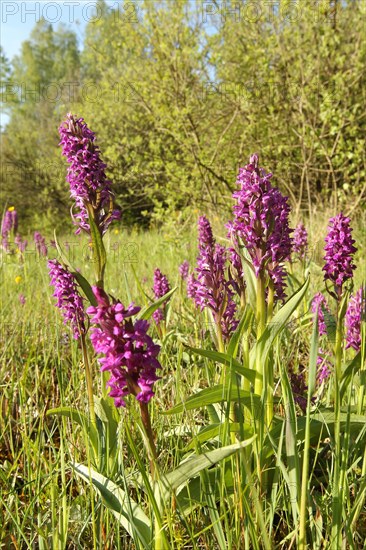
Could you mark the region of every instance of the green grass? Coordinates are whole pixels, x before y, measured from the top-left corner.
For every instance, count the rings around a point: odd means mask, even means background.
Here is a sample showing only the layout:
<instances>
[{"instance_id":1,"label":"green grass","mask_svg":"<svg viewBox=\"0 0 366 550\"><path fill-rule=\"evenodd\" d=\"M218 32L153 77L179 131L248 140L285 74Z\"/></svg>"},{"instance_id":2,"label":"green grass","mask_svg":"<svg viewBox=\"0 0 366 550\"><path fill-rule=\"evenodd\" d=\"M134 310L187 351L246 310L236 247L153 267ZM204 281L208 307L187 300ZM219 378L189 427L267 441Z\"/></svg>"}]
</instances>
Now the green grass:
<instances>
[{"instance_id":1,"label":"green grass","mask_svg":"<svg viewBox=\"0 0 366 550\"><path fill-rule=\"evenodd\" d=\"M2 272L3 319L1 329L0 505L0 538L3 548L78 549L124 549L138 547L102 502L91 485L79 478L71 467L72 462L91 463L90 444L81 427L63 417L45 415L48 410L61 406L71 406L87 412L87 393L81 351L54 305L45 261L29 248L22 263L15 255L3 255ZM216 436L205 442L193 439L202 427L213 423L219 411L213 406L197 408L178 415L160 414L198 391L218 384L224 366L189 351L186 346L212 349L208 315L198 313L187 299L178 275L178 266L186 258L194 265L196 254L196 228L181 228L171 223L165 230L143 233L110 231L105 240L108 256L105 286L109 293L123 301L144 305L147 299L141 292L152 298L153 271L158 266L178 288L171 301L171 315L160 356L163 368L150 409L158 450L158 462L162 472L172 471L187 454L188 444L199 454L236 441L226 429L230 423L227 419ZM244 449L197 477L199 501L195 506L195 495L187 493L186 501L193 509L185 515L174 502L169 502L162 518L170 548L264 548L266 532L272 548L295 548L299 513L293 500L296 474L301 477L305 416L294 406L290 392L288 405L295 415L291 424L271 436L274 453L266 462L267 471L259 484L251 453ZM342 441L347 442L348 457L343 454L341 468L345 496L340 509L345 548L363 548L366 537L366 480L365 427L353 430L351 414L365 415L365 402L360 402L360 392L366 381L356 374L346 392L342 407ZM313 548L327 548L331 544L332 482L335 467L331 432L331 409L324 413L332 388L317 389L318 401L308 404L326 416L318 435L308 441L309 465L306 506L306 531ZM309 229L314 252L310 288L291 321L274 345L270 356L275 365L276 417L283 418L286 405L285 375L280 370L308 368L312 323L303 319L313 295L322 288L322 245L328 216L323 213ZM141 489L143 472L148 476L148 461L138 424L139 414L137 403L129 398L128 408L118 411L118 465L114 480L152 517L151 498ZM86 239L70 235L59 238L64 250L66 240L70 243L69 255L74 265L88 278L92 278L90 253ZM356 257L355 289L365 280L365 265L361 249L365 239L363 219L353 222L358 250ZM101 396L106 392L95 358L92 363L95 396ZM291 466L291 432L294 438L292 452L298 453L299 464ZM355 353L347 350L345 359L351 360ZM25 306L18 301L21 293L26 297ZM249 432L240 419L245 438ZM56 251L50 247L49 256L56 257ZM249 336L250 348L256 341ZM159 337L153 326L154 339Z\"/></svg>"}]
</instances>

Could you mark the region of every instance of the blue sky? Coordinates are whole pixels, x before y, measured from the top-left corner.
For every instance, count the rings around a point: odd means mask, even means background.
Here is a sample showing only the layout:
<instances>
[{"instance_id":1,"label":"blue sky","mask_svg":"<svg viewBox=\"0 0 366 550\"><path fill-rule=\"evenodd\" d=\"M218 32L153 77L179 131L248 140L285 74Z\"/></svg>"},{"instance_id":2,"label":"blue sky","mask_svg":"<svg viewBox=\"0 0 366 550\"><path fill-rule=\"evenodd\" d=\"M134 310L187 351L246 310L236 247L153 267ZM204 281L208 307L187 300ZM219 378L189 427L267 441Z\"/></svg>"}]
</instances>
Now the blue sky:
<instances>
[{"instance_id":1,"label":"blue sky","mask_svg":"<svg viewBox=\"0 0 366 550\"><path fill-rule=\"evenodd\" d=\"M42 17L56 28L61 23L65 24L73 30L78 35L80 47L82 46L83 39L83 35L86 24L98 15L95 9L96 0L69 0L55 1L1 0L0 5L1 15L0 26L1 24L0 42L7 58L11 61L14 56L20 53L22 43L29 38L31 32L34 27L36 22ZM3 128L7 123L9 119L7 114L1 112L0 119L0 124ZM120 1L107 1L107 5L115 9L124 4Z\"/></svg>"},{"instance_id":2,"label":"blue sky","mask_svg":"<svg viewBox=\"0 0 366 550\"><path fill-rule=\"evenodd\" d=\"M28 39L31 32L35 24L42 16L56 27L61 23L66 24L76 32L81 42L82 42L83 33L86 23L95 16L95 0L90 0L36 1L38 2L23 0L2 0L1 5L1 44L7 57L11 59L20 52L22 42ZM107 2L110 6L117 5L117 2Z\"/></svg>"}]
</instances>

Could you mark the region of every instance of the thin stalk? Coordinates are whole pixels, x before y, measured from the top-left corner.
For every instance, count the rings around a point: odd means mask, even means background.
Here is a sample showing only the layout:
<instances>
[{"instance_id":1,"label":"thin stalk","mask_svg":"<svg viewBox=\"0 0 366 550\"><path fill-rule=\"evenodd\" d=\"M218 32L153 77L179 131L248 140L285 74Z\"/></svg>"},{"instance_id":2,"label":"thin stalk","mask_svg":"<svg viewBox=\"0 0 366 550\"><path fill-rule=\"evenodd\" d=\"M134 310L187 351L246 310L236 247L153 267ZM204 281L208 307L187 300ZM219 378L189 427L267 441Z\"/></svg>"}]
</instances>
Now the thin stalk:
<instances>
[{"instance_id":1,"label":"thin stalk","mask_svg":"<svg viewBox=\"0 0 366 550\"><path fill-rule=\"evenodd\" d=\"M150 470L153 483L159 483L159 474L157 466L157 454L148 406L148 403L139 402L141 418L148 444L148 450ZM166 539L164 534L162 531L162 525L161 520L156 513L154 516L155 532L155 550L163 550L166 546ZM127 385L130 393L136 396L141 391L139 386L129 375L127 378ZM159 509L161 505L161 502L159 498Z\"/></svg>"},{"instance_id":2,"label":"thin stalk","mask_svg":"<svg viewBox=\"0 0 366 550\"><path fill-rule=\"evenodd\" d=\"M244 334L242 338L242 359L244 367L250 368L249 367L249 340L250 330L248 329ZM245 390L250 391L250 380L243 376L242 381L242 388Z\"/></svg>"},{"instance_id":3,"label":"thin stalk","mask_svg":"<svg viewBox=\"0 0 366 550\"><path fill-rule=\"evenodd\" d=\"M257 278L257 297L256 310L257 332L256 337L258 343L264 331L266 323L266 310L264 273L262 271ZM261 488L264 481L262 477L262 470L261 451L264 438L264 426L267 425L267 407L264 405L264 419L261 414L254 419L258 436L255 447L256 451L257 473ZM264 386L266 395L267 391L267 379L265 371L265 365L259 351L256 355L255 362L256 372L260 375L256 378L254 388L255 393L261 397L261 403L263 404L262 398L267 399L262 395ZM259 500L257 505L261 506L261 502Z\"/></svg>"},{"instance_id":4,"label":"thin stalk","mask_svg":"<svg viewBox=\"0 0 366 550\"><path fill-rule=\"evenodd\" d=\"M304 454L302 476L301 490L300 513L299 543L298 550L306 550L307 546L306 531L306 520L307 516L306 512L307 506L308 474L309 468L308 457L309 459L310 439L310 414L308 415L308 408L307 413L306 424L305 437Z\"/></svg>"},{"instance_id":5,"label":"thin stalk","mask_svg":"<svg viewBox=\"0 0 366 550\"><path fill-rule=\"evenodd\" d=\"M266 424L269 430L270 429L273 417L273 394L274 382L273 361L270 360L265 363L264 369L265 373L266 393ZM273 282L270 280L268 285L267 312L267 323L272 319L274 306L274 299L275 291Z\"/></svg>"},{"instance_id":6,"label":"thin stalk","mask_svg":"<svg viewBox=\"0 0 366 550\"><path fill-rule=\"evenodd\" d=\"M272 281L270 279L268 287L268 294L267 305L268 303L267 310L267 321L270 321L273 315L274 301L274 285Z\"/></svg>"},{"instance_id":7,"label":"thin stalk","mask_svg":"<svg viewBox=\"0 0 366 550\"><path fill-rule=\"evenodd\" d=\"M266 322L266 312L265 293L265 289L264 278L263 273L260 273L257 279L257 297L256 310L257 332L257 341L259 340L264 330ZM256 379L255 384L255 392L257 395L261 395L263 390L263 363L261 359L260 354L258 354L256 360L256 370L261 376Z\"/></svg>"},{"instance_id":8,"label":"thin stalk","mask_svg":"<svg viewBox=\"0 0 366 550\"><path fill-rule=\"evenodd\" d=\"M250 482L250 486L252 494L252 497L257 516L259 526L262 537L262 542L264 550L271 550L272 547L267 532L260 499L256 488L254 484ZM247 462L246 458L245 453L242 453L243 463L248 482L251 480L251 475L250 468Z\"/></svg>"},{"instance_id":9,"label":"thin stalk","mask_svg":"<svg viewBox=\"0 0 366 550\"><path fill-rule=\"evenodd\" d=\"M259 339L263 332L265 327L266 321L266 309L265 290L265 286L264 273L261 272L257 279L257 286L256 307L257 329L257 339Z\"/></svg>"},{"instance_id":10,"label":"thin stalk","mask_svg":"<svg viewBox=\"0 0 366 550\"><path fill-rule=\"evenodd\" d=\"M150 456L149 459L151 475L153 483L158 482L158 472L155 467L157 458L157 453L155 444L154 439L148 407L147 403L143 403L139 402L142 421L146 434L149 445L149 452ZM154 518L155 530L155 550L161 550L165 548L165 538L162 532L162 527L160 518L155 514ZM161 506L161 501L159 498L159 503Z\"/></svg>"},{"instance_id":11,"label":"thin stalk","mask_svg":"<svg viewBox=\"0 0 366 550\"><path fill-rule=\"evenodd\" d=\"M318 313L317 311L314 323L310 355L310 358L308 388L306 418L304 449L303 458L302 477L300 503L300 517L299 540L298 546L299 550L306 550L307 546L306 533L306 529L308 494L309 458L311 429L310 424L311 402L313 392L315 388L316 380L316 367L318 348Z\"/></svg>"},{"instance_id":12,"label":"thin stalk","mask_svg":"<svg viewBox=\"0 0 366 550\"><path fill-rule=\"evenodd\" d=\"M365 346L363 346L361 350L361 367L359 375L360 377L360 384L358 396L357 414L361 415L364 408L365 395L366 377L366 371L365 350ZM361 341L362 343L366 341L366 328L365 323L362 323L361 332ZM366 290L366 286L363 291L365 297Z\"/></svg>"},{"instance_id":13,"label":"thin stalk","mask_svg":"<svg viewBox=\"0 0 366 550\"><path fill-rule=\"evenodd\" d=\"M96 420L94 404L93 389L93 381L92 374L90 366L85 337L85 335L81 333L81 343L83 359L85 370L87 389L88 398L89 406L89 411L91 422L95 427L96 424Z\"/></svg>"},{"instance_id":14,"label":"thin stalk","mask_svg":"<svg viewBox=\"0 0 366 550\"><path fill-rule=\"evenodd\" d=\"M96 426L96 418L94 405L93 386L93 381L92 376L85 338L85 334L81 333L81 343L83 359L85 370L86 379L90 421L93 426ZM97 524L95 520L95 510L94 501L93 497L91 501L92 513L92 520L93 542L93 549L96 550L97 546L99 528L100 526L99 521L97 530ZM89 468L91 468L89 452L88 453L88 464ZM90 447L87 444L88 452ZM91 487L92 489L92 483L90 480ZM94 461L96 458L94 455Z\"/></svg>"},{"instance_id":15,"label":"thin stalk","mask_svg":"<svg viewBox=\"0 0 366 550\"><path fill-rule=\"evenodd\" d=\"M67 537L68 527L68 518L67 495L66 472L65 454L64 443L64 439L66 431L66 419L62 418L61 426L62 425L60 441L61 472L62 499L61 522L61 541L62 549L66 548Z\"/></svg>"},{"instance_id":16,"label":"thin stalk","mask_svg":"<svg viewBox=\"0 0 366 550\"><path fill-rule=\"evenodd\" d=\"M157 453L151 423L150 416L147 403L139 402L141 417L144 428L146 433L147 439L149 443L149 457L151 476L154 481L155 475L155 464L157 457Z\"/></svg>"},{"instance_id":17,"label":"thin stalk","mask_svg":"<svg viewBox=\"0 0 366 550\"><path fill-rule=\"evenodd\" d=\"M335 464L333 482L332 522L332 550L338 550L340 547L342 499L343 493L342 487L340 487L340 462L341 452L340 429L340 406L341 408L340 395L341 367L342 357L342 348L343 334L342 325L343 321L338 310L335 350L334 406L335 422L334 430L335 458Z\"/></svg>"},{"instance_id":18,"label":"thin stalk","mask_svg":"<svg viewBox=\"0 0 366 550\"><path fill-rule=\"evenodd\" d=\"M243 313L246 305L246 300L245 291L242 291L240 294L240 308Z\"/></svg>"},{"instance_id":19,"label":"thin stalk","mask_svg":"<svg viewBox=\"0 0 366 550\"><path fill-rule=\"evenodd\" d=\"M270 360L265 363L265 372L266 394L266 424L268 431L271 427L273 416L273 398L274 378L273 365L273 361Z\"/></svg>"},{"instance_id":20,"label":"thin stalk","mask_svg":"<svg viewBox=\"0 0 366 550\"><path fill-rule=\"evenodd\" d=\"M85 433L85 442L87 459L87 463L89 471L89 485L90 493L91 515L92 528L93 544L93 550L97 550L98 533L101 529L97 529L97 524L95 520L96 516L95 509L94 492L92 479L91 474L92 467L91 456L92 451L90 446L88 443L88 439Z\"/></svg>"},{"instance_id":21,"label":"thin stalk","mask_svg":"<svg viewBox=\"0 0 366 550\"><path fill-rule=\"evenodd\" d=\"M358 518L363 508L366 497L366 495L365 491L366 490L362 491L362 496L360 501L358 505L357 506L351 525L351 530L354 532L356 528ZM364 479L366 478L366 447L365 445L361 474L361 478Z\"/></svg>"},{"instance_id":22,"label":"thin stalk","mask_svg":"<svg viewBox=\"0 0 366 550\"><path fill-rule=\"evenodd\" d=\"M86 205L88 212L90 228L90 234L93 254L95 278L96 280L96 286L102 289L104 288L104 276L106 264L106 253L105 248L103 242L103 236L96 217L97 215L93 205L87 202Z\"/></svg>"},{"instance_id":23,"label":"thin stalk","mask_svg":"<svg viewBox=\"0 0 366 550\"><path fill-rule=\"evenodd\" d=\"M218 346L218 350L220 353L224 353L225 351L225 347L224 347L222 330L221 323L221 317L219 317L216 321L217 340Z\"/></svg>"},{"instance_id":24,"label":"thin stalk","mask_svg":"<svg viewBox=\"0 0 366 550\"><path fill-rule=\"evenodd\" d=\"M148 449L150 465L151 475L154 480L155 468L155 462L157 458L157 453L151 423L150 416L148 408L148 404L143 402L139 401L140 410L142 422L147 439L148 443ZM126 380L128 389L130 393L136 397L141 391L141 389L137 383L130 377L132 376L127 375Z\"/></svg>"}]
</instances>

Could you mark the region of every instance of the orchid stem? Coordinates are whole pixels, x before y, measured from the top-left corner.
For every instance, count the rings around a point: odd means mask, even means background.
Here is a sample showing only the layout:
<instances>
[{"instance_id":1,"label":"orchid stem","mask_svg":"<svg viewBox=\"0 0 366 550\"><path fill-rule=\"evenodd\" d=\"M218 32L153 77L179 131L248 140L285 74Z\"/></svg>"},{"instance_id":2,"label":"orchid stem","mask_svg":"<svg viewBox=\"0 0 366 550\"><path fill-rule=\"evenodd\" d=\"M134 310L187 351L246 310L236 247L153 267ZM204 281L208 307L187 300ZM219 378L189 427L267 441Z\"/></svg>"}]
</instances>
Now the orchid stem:
<instances>
[{"instance_id":1,"label":"orchid stem","mask_svg":"<svg viewBox=\"0 0 366 550\"><path fill-rule=\"evenodd\" d=\"M91 422L95 427L96 424L96 420L94 404L93 387L93 382L91 370L89 360L85 338L85 334L81 334L81 343L83 359L85 370L87 389L88 398L89 404L89 411Z\"/></svg>"}]
</instances>

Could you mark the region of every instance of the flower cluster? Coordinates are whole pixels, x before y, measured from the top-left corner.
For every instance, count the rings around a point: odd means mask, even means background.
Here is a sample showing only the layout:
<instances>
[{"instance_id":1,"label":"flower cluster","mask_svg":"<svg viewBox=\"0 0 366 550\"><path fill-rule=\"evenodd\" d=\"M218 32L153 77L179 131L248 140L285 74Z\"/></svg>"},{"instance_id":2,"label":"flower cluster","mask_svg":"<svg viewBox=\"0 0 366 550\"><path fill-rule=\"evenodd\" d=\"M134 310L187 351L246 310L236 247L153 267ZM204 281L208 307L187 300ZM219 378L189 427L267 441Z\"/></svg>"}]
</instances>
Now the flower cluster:
<instances>
[{"instance_id":1,"label":"flower cluster","mask_svg":"<svg viewBox=\"0 0 366 550\"><path fill-rule=\"evenodd\" d=\"M283 263L290 258L292 247L291 230L289 226L289 216L290 208L288 204L288 198L283 196L279 190L271 185L270 179L272 175L259 168L258 155L252 155L249 164L240 169L237 181L241 189L233 193L233 198L237 200L233 208L234 220L228 224L229 234L234 243L242 242L250 254L256 277L266 270L274 286L275 294L278 299L284 299L285 295L284 290L286 273Z\"/></svg>"},{"instance_id":2,"label":"flower cluster","mask_svg":"<svg viewBox=\"0 0 366 550\"><path fill-rule=\"evenodd\" d=\"M34 234L34 241L37 252L40 256L47 256L48 250L46 244L45 238L37 231Z\"/></svg>"},{"instance_id":3,"label":"flower cluster","mask_svg":"<svg viewBox=\"0 0 366 550\"><path fill-rule=\"evenodd\" d=\"M11 250L9 243L9 237L11 233L15 234L17 230L18 224L18 216L16 211L14 207L9 207L6 211L3 217L1 225L1 241L2 247L6 252L10 252Z\"/></svg>"},{"instance_id":4,"label":"flower cluster","mask_svg":"<svg viewBox=\"0 0 366 550\"><path fill-rule=\"evenodd\" d=\"M154 284L153 289L154 295L157 300L163 296L170 291L170 285L168 280L166 276L157 268L154 272ZM164 311L166 303L165 303L163 308L159 308L153 313L153 317L156 323L159 324L164 320L165 316L165 311Z\"/></svg>"},{"instance_id":5,"label":"flower cluster","mask_svg":"<svg viewBox=\"0 0 366 550\"><path fill-rule=\"evenodd\" d=\"M325 249L326 254L324 258L325 264L322 270L325 272L324 279L329 280L335 285L338 295L341 294L343 285L348 279L352 278L355 267L352 260L352 256L357 250L353 245L355 241L352 238L352 231L349 218L341 213L330 219L329 223L327 236L325 239L326 244Z\"/></svg>"},{"instance_id":6,"label":"flower cluster","mask_svg":"<svg viewBox=\"0 0 366 550\"><path fill-rule=\"evenodd\" d=\"M28 241L27 240L22 238L19 234L17 234L14 240L15 243L19 252L22 254L24 253L27 247L28 243Z\"/></svg>"},{"instance_id":7,"label":"flower cluster","mask_svg":"<svg viewBox=\"0 0 366 550\"><path fill-rule=\"evenodd\" d=\"M12 251L11 250L8 237L7 235L3 235L1 239L1 246L4 251L8 253Z\"/></svg>"},{"instance_id":8,"label":"flower cluster","mask_svg":"<svg viewBox=\"0 0 366 550\"><path fill-rule=\"evenodd\" d=\"M4 215L2 223L1 232L2 237L8 237L11 232L16 233L18 226L18 216L16 211L14 207L9 207L6 211Z\"/></svg>"},{"instance_id":9,"label":"flower cluster","mask_svg":"<svg viewBox=\"0 0 366 550\"><path fill-rule=\"evenodd\" d=\"M196 304L202 311L205 307L209 307L213 312L218 313L224 301L224 295L226 294L227 288L224 271L226 259L226 248L217 244L212 248L207 247L203 252L201 246L201 252L197 260L197 283L195 297Z\"/></svg>"},{"instance_id":10,"label":"flower cluster","mask_svg":"<svg viewBox=\"0 0 366 550\"><path fill-rule=\"evenodd\" d=\"M99 148L95 143L95 135L87 126L83 118L75 118L72 114L68 114L66 120L61 125L59 129L61 140L62 152L70 164L67 179L70 185L71 196L75 201L78 212L73 219L78 226L76 234L80 233L81 229L90 232L87 204L93 208L95 221L101 233L104 234L112 220L120 219L120 211L114 208L114 199L111 189L111 183L107 178L105 173L106 165L101 161Z\"/></svg>"},{"instance_id":11,"label":"flower cluster","mask_svg":"<svg viewBox=\"0 0 366 550\"><path fill-rule=\"evenodd\" d=\"M223 336L227 339L231 333L237 327L237 322L234 318L236 310L236 305L233 300L233 293L230 288L229 282L225 278L226 249L215 242L210 224L206 217L203 216L199 218L198 226L199 234L199 255L197 259L197 280L192 276L188 279L187 288L187 292L194 298L196 306L202 310L207 306L213 313L217 324L220 324Z\"/></svg>"},{"instance_id":12,"label":"flower cluster","mask_svg":"<svg viewBox=\"0 0 366 550\"><path fill-rule=\"evenodd\" d=\"M197 290L197 281L194 274L192 273L188 275L187 280L187 297L195 300L195 298Z\"/></svg>"},{"instance_id":13,"label":"flower cluster","mask_svg":"<svg viewBox=\"0 0 366 550\"><path fill-rule=\"evenodd\" d=\"M167 293L170 291L170 285L168 280L166 276L157 268L154 272L154 284L153 289L156 300L162 297Z\"/></svg>"},{"instance_id":14,"label":"flower cluster","mask_svg":"<svg viewBox=\"0 0 366 550\"><path fill-rule=\"evenodd\" d=\"M185 280L187 279L189 271L189 263L187 260L183 260L185 261L179 266L179 273L182 279Z\"/></svg>"},{"instance_id":15,"label":"flower cluster","mask_svg":"<svg viewBox=\"0 0 366 550\"><path fill-rule=\"evenodd\" d=\"M8 236L12 228L12 218L11 211L7 210L4 215L2 222L1 230L1 234L3 238Z\"/></svg>"},{"instance_id":16,"label":"flower cluster","mask_svg":"<svg viewBox=\"0 0 366 550\"><path fill-rule=\"evenodd\" d=\"M304 259L307 250L308 242L308 236L307 231L303 223L299 223L294 230L293 241L293 250L299 257L302 261Z\"/></svg>"},{"instance_id":17,"label":"flower cluster","mask_svg":"<svg viewBox=\"0 0 366 550\"><path fill-rule=\"evenodd\" d=\"M49 260L48 265L51 284L56 288L53 296L57 298L56 306L61 309L64 319L64 324L70 323L73 331L73 335L75 339L79 339L80 335L85 333L85 317L83 300L79 293L76 281L73 275L56 260Z\"/></svg>"},{"instance_id":18,"label":"flower cluster","mask_svg":"<svg viewBox=\"0 0 366 550\"><path fill-rule=\"evenodd\" d=\"M111 303L106 293L98 287L93 287L93 291L97 301L97 306L88 308L86 312L92 316L91 321L97 327L93 327L90 336L93 347L96 353L105 355L99 361L101 365L101 371L110 371L111 375L107 384L110 388L110 395L114 400L116 407L125 406L124 397L131 393L141 402L147 403L154 394L152 390L154 384L159 378L155 372L162 367L157 358L161 347L156 345L147 333L150 324L145 320L138 320L134 322L131 318L141 309L132 304L126 309L120 301L115 301Z\"/></svg>"},{"instance_id":19,"label":"flower cluster","mask_svg":"<svg viewBox=\"0 0 366 550\"><path fill-rule=\"evenodd\" d=\"M317 292L312 301L311 308L314 315L318 311L318 327L319 335L327 335L327 329L324 316L324 312L331 313L326 299L324 295L320 292Z\"/></svg>"},{"instance_id":20,"label":"flower cluster","mask_svg":"<svg viewBox=\"0 0 366 550\"><path fill-rule=\"evenodd\" d=\"M352 295L349 301L345 317L346 335L346 348L353 348L358 352L361 347L361 325L362 321L366 321L366 295L365 288L361 287L354 295Z\"/></svg>"},{"instance_id":21,"label":"flower cluster","mask_svg":"<svg viewBox=\"0 0 366 550\"><path fill-rule=\"evenodd\" d=\"M214 239L211 225L209 221L205 216L201 216L198 221L198 234L199 232L198 244L199 252L204 254L207 249L213 249L215 245L215 239Z\"/></svg>"}]
</instances>

